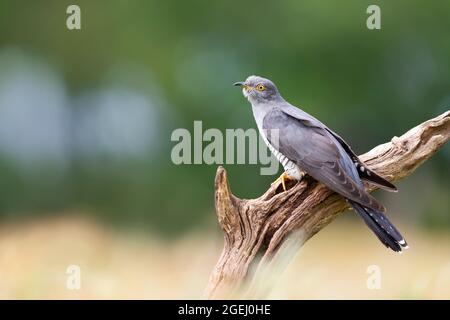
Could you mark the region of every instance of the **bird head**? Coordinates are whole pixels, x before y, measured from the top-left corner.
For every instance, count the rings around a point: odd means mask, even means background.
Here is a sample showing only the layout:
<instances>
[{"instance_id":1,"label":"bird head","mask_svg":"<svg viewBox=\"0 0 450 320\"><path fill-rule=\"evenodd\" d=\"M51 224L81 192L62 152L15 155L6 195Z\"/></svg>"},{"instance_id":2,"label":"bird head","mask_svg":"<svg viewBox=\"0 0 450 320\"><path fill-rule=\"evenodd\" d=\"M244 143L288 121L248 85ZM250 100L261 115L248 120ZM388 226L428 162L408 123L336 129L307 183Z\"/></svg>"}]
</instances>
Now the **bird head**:
<instances>
[{"instance_id":1,"label":"bird head","mask_svg":"<svg viewBox=\"0 0 450 320\"><path fill-rule=\"evenodd\" d=\"M264 103L277 100L282 99L275 84L271 80L267 79L257 76L252 75L247 78L244 82L237 82L233 85L242 87L243 95L252 103Z\"/></svg>"}]
</instances>

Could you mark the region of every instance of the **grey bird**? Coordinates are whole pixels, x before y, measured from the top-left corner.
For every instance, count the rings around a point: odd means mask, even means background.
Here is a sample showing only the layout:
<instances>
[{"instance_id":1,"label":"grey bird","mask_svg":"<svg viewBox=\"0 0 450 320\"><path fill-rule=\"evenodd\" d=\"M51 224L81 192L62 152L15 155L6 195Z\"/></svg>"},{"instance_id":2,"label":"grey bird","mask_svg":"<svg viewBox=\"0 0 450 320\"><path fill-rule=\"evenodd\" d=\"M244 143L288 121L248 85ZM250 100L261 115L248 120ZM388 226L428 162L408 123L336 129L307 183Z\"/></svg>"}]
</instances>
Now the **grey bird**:
<instances>
[{"instance_id":1,"label":"grey bird","mask_svg":"<svg viewBox=\"0 0 450 320\"><path fill-rule=\"evenodd\" d=\"M330 189L343 196L385 246L397 252L407 249L408 245L400 233L384 214L386 208L381 204L365 190L363 180L389 191L397 191L395 186L371 170L363 163L342 138L317 119L283 99L274 83L267 79L257 76L250 76L243 82L237 82L233 85L242 87L243 93L252 105L253 114L260 133L267 146L282 165L285 171L279 178L285 191L285 180L301 180L305 173L325 185Z\"/></svg>"}]
</instances>

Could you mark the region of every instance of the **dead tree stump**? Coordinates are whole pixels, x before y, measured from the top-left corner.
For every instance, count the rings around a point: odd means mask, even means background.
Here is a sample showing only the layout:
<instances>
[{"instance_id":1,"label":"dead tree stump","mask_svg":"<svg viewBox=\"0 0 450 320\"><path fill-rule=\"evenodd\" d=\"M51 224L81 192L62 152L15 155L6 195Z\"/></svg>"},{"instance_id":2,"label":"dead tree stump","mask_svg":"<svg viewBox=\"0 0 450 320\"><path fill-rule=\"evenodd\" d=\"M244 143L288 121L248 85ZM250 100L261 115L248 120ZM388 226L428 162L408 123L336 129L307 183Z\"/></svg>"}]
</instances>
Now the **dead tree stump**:
<instances>
[{"instance_id":1,"label":"dead tree stump","mask_svg":"<svg viewBox=\"0 0 450 320\"><path fill-rule=\"evenodd\" d=\"M256 285L268 275L274 273L273 266L282 261L288 261L300 246L334 219L338 214L348 208L344 198L307 176L300 182L290 186L286 192L282 192L280 184L273 185L258 199L239 199L231 193L225 168L218 167L215 180L215 206L219 223L224 233L224 249L211 275L205 293L207 298L245 297L249 298L261 296L264 290ZM392 138L390 142L385 143L374 148L360 157L370 168L390 181L395 181L406 177L444 145L450 137L450 110L437 117L429 120L413 128L401 136ZM271 270L269 274L266 270Z\"/></svg>"}]
</instances>

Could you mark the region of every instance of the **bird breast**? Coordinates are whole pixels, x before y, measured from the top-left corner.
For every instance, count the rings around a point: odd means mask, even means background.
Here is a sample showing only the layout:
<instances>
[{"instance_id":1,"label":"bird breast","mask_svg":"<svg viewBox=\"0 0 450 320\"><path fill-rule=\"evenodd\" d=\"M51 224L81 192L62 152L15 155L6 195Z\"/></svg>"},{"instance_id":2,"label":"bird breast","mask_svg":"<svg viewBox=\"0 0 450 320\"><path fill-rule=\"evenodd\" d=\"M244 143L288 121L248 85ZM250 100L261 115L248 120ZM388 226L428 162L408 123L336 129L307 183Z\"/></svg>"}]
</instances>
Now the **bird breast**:
<instances>
[{"instance_id":1,"label":"bird breast","mask_svg":"<svg viewBox=\"0 0 450 320\"><path fill-rule=\"evenodd\" d=\"M269 149L276 158L283 166L286 173L292 178L297 180L301 180L303 175L301 169L292 161L284 155L277 150L268 140L262 126L264 117L273 107L269 105L252 105L253 113L259 131L265 143Z\"/></svg>"},{"instance_id":2,"label":"bird breast","mask_svg":"<svg viewBox=\"0 0 450 320\"><path fill-rule=\"evenodd\" d=\"M301 180L303 175L301 170L296 163L295 163L283 154L276 149L267 139L263 132L260 132L263 139L269 149L275 157L282 165L286 173L292 178L297 180Z\"/></svg>"}]
</instances>

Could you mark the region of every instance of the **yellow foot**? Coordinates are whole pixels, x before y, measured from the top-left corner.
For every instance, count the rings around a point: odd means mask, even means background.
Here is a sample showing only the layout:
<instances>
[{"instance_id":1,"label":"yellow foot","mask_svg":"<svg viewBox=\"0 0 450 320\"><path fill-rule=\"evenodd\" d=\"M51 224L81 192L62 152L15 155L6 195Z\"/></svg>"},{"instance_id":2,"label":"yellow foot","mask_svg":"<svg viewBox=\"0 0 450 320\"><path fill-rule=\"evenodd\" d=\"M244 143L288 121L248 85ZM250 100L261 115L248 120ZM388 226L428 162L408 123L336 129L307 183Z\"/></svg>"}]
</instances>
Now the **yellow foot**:
<instances>
[{"instance_id":1,"label":"yellow foot","mask_svg":"<svg viewBox=\"0 0 450 320\"><path fill-rule=\"evenodd\" d=\"M283 185L283 190L286 191L286 181L294 180L285 172L279 177L279 178L272 183L272 185L277 183L281 181L282 187Z\"/></svg>"}]
</instances>

